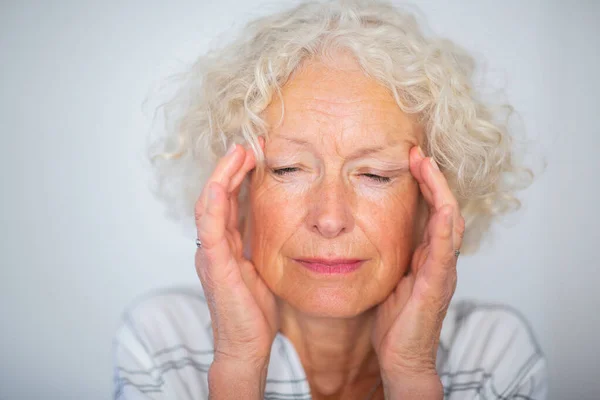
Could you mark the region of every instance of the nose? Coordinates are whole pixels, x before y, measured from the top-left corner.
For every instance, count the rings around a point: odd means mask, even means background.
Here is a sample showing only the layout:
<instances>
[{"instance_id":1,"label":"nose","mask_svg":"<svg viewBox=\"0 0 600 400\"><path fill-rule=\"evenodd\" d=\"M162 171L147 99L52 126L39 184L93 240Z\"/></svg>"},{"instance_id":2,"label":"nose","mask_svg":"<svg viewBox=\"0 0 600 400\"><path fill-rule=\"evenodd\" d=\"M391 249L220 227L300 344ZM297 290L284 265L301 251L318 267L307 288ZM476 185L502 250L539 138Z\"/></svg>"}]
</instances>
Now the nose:
<instances>
[{"instance_id":1,"label":"nose","mask_svg":"<svg viewBox=\"0 0 600 400\"><path fill-rule=\"evenodd\" d=\"M321 183L317 189L313 191L310 201L312 203L308 221L312 230L327 238L333 238L352 230L354 222L349 202L350 198L346 191L342 182L329 181Z\"/></svg>"}]
</instances>

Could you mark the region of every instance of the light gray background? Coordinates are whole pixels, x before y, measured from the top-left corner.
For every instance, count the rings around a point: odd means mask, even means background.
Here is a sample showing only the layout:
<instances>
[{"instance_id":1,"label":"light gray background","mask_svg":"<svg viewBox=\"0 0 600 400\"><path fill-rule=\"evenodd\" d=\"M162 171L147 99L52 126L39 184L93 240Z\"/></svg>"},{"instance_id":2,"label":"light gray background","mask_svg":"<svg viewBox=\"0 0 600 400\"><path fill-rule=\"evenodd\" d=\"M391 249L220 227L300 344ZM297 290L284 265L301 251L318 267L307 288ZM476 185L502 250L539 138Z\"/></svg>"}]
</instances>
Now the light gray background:
<instances>
[{"instance_id":1,"label":"light gray background","mask_svg":"<svg viewBox=\"0 0 600 400\"><path fill-rule=\"evenodd\" d=\"M163 217L163 208L147 192L148 171L143 159L146 135L151 125L151 110L143 114L141 104L151 88L200 54L217 34L265 10L256 8L257 1L15 1L0 2L0 168L2 179L0 262L0 333L0 399L106 399L112 397L111 342L121 311L136 296L158 286L197 283L193 265L194 239ZM549 162L546 170L523 196L524 206L520 213L496 229L494 238L476 256L461 258L458 297L472 297L514 305L530 320L550 361L551 399L600 399L600 377L597 371L600 296L598 229L600 129L596 120L599 114L600 72L600 1L459 1L431 0L418 2L433 30L454 39L487 60L492 81L506 85L509 100L521 112L530 137Z\"/></svg>"}]
</instances>

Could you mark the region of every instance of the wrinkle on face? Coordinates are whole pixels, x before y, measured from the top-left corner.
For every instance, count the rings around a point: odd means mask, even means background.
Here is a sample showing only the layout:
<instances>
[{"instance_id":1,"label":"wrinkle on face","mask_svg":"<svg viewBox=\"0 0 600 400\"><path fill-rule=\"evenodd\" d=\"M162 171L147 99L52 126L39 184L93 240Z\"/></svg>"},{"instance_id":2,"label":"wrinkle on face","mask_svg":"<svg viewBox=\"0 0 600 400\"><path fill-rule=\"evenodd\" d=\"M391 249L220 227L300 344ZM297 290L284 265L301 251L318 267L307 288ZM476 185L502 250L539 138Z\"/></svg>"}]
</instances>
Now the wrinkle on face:
<instances>
[{"instance_id":1,"label":"wrinkle on face","mask_svg":"<svg viewBox=\"0 0 600 400\"><path fill-rule=\"evenodd\" d=\"M260 274L274 293L291 304L317 314L346 316L373 306L384 299L405 272L412 253L415 223L419 200L418 186L408 170L408 152L420 139L423 130L414 117L403 113L388 90L353 66L352 60L340 59L343 70L337 70L328 65L313 61L302 67L281 90L285 111L283 122L277 126L282 109L279 99L273 100L263 114L271 128L265 149L266 173L262 181L253 180L250 189L250 211L252 244L252 258ZM299 257L349 257L367 260L361 268L349 275L336 277L319 277L311 274L292 260ZM298 172L278 176L271 169L298 167ZM391 178L391 182L382 184L364 174L373 174Z\"/></svg>"}]
</instances>

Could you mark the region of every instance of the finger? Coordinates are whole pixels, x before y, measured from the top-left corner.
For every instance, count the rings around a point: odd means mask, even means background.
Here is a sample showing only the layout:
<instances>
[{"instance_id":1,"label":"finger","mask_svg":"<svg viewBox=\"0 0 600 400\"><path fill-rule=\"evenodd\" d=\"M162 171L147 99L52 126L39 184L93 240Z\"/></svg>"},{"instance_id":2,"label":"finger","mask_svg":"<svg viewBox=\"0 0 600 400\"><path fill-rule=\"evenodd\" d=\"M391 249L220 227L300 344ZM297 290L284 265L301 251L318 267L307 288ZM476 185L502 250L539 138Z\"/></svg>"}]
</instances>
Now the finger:
<instances>
[{"instance_id":1,"label":"finger","mask_svg":"<svg viewBox=\"0 0 600 400\"><path fill-rule=\"evenodd\" d=\"M233 144L224 157L221 158L217 164L213 172L207 181L203 190L195 206L195 212L197 224L205 210L207 202L208 193L207 189L211 182L216 182L222 185L223 187L228 188L231 177L237 172L244 161L244 159L236 144Z\"/></svg>"},{"instance_id":2,"label":"finger","mask_svg":"<svg viewBox=\"0 0 600 400\"><path fill-rule=\"evenodd\" d=\"M409 166L411 174L413 175L419 184L425 183L421 173L420 168L420 164L425 158L423 151L420 146L415 146L410 149L409 155Z\"/></svg>"},{"instance_id":3,"label":"finger","mask_svg":"<svg viewBox=\"0 0 600 400\"><path fill-rule=\"evenodd\" d=\"M434 201L433 199L433 195L431 191L427 186L426 184L420 184L419 186L420 190L428 205L430 208Z\"/></svg>"},{"instance_id":4,"label":"finger","mask_svg":"<svg viewBox=\"0 0 600 400\"><path fill-rule=\"evenodd\" d=\"M209 182L218 182L223 188L229 188L230 181L244 163L245 157L245 151L240 151L244 148L236 144L233 144L224 157L221 158L218 163L209 180Z\"/></svg>"},{"instance_id":5,"label":"finger","mask_svg":"<svg viewBox=\"0 0 600 400\"><path fill-rule=\"evenodd\" d=\"M227 227L231 232L238 229L239 204L238 201L241 186L248 174L256 165L256 159L254 153L251 149L243 149L245 156L244 161L241 167L232 178L228 190L231 203L230 211L231 210L229 221Z\"/></svg>"},{"instance_id":6,"label":"finger","mask_svg":"<svg viewBox=\"0 0 600 400\"><path fill-rule=\"evenodd\" d=\"M430 255L431 259L439 263L445 261L449 258L448 254L453 254L454 248L452 243L454 211L453 207L449 205L443 205L431 218L428 227L431 239L430 248Z\"/></svg>"},{"instance_id":7,"label":"finger","mask_svg":"<svg viewBox=\"0 0 600 400\"><path fill-rule=\"evenodd\" d=\"M198 225L198 237L202 243L202 248L197 249L197 256L202 252L202 257L206 262L202 263L202 267L207 269L208 274L212 280L218 282L220 277L224 277L231 274L227 267L231 265L232 253L227 238L225 237L227 216L229 212L229 202L224 188L219 184L215 182L211 182L207 189L208 193L206 209L202 216ZM201 268L197 262L197 268ZM204 275L199 272L199 275Z\"/></svg>"},{"instance_id":8,"label":"finger","mask_svg":"<svg viewBox=\"0 0 600 400\"><path fill-rule=\"evenodd\" d=\"M226 228L232 238L234 247L234 255L237 257L241 255L242 251L242 246L241 239L242 235L239 228L239 198L240 186L228 195L228 200L230 204L229 210L230 210Z\"/></svg>"},{"instance_id":9,"label":"finger","mask_svg":"<svg viewBox=\"0 0 600 400\"><path fill-rule=\"evenodd\" d=\"M419 185L420 190L423 196L428 204L433 204L433 198L430 190L427 186L421 172L421 163L426 159L420 147L418 146L414 146L409 153L409 168L411 173Z\"/></svg>"},{"instance_id":10,"label":"finger","mask_svg":"<svg viewBox=\"0 0 600 400\"><path fill-rule=\"evenodd\" d=\"M227 223L227 229L231 232L237 231L238 229L239 204L238 200L239 192L239 188L233 192L229 194L228 199L230 206L230 210L229 217Z\"/></svg>"},{"instance_id":11,"label":"finger","mask_svg":"<svg viewBox=\"0 0 600 400\"><path fill-rule=\"evenodd\" d=\"M215 182L210 182L207 186L206 190L207 194L207 203L204 212L201 217L197 226L198 237L202 243L202 248L207 250L211 249L221 242L222 242L225 236L226 221L229 214L229 200L222 186Z\"/></svg>"},{"instance_id":12,"label":"finger","mask_svg":"<svg viewBox=\"0 0 600 400\"><path fill-rule=\"evenodd\" d=\"M434 291L440 291L448 288L448 283L452 283L453 277L456 273L455 269L456 265L456 258L454 254L455 247L453 243L454 213L452 206L444 205L441 209L434 214L431 219L428 228L430 231L430 251L427 259L420 271L427 279Z\"/></svg>"},{"instance_id":13,"label":"finger","mask_svg":"<svg viewBox=\"0 0 600 400\"><path fill-rule=\"evenodd\" d=\"M239 204L238 202L241 185L252 169L256 167L256 156L252 150L244 148L245 153L245 157L243 165L233 178L229 188L230 194L230 201L231 207L230 218L227 227L227 229L233 232L238 229ZM259 145L264 152L265 140L262 136L258 138Z\"/></svg>"},{"instance_id":14,"label":"finger","mask_svg":"<svg viewBox=\"0 0 600 400\"><path fill-rule=\"evenodd\" d=\"M464 220L460 213L460 208L455 196L454 196L444 175L439 169L433 158L427 158L419 164L420 175L424 181L424 184L431 193L431 199L428 201L433 213L438 212L444 205L450 205L453 209L454 214L453 219L454 223L453 228L453 245L457 250L461 247L464 230Z\"/></svg>"},{"instance_id":15,"label":"finger","mask_svg":"<svg viewBox=\"0 0 600 400\"><path fill-rule=\"evenodd\" d=\"M466 227L465 220L459 210L454 217L454 228L453 232L454 236L453 235L454 249L456 250L460 250L464 237Z\"/></svg>"},{"instance_id":16,"label":"finger","mask_svg":"<svg viewBox=\"0 0 600 400\"><path fill-rule=\"evenodd\" d=\"M237 189L241 184L247 175L248 172L255 167L256 161L254 153L251 149L247 149L242 147L244 154L244 160L241 167L239 169L231 179L228 189L230 193Z\"/></svg>"},{"instance_id":17,"label":"finger","mask_svg":"<svg viewBox=\"0 0 600 400\"><path fill-rule=\"evenodd\" d=\"M420 174L423 180L423 184L429 189L432 197L432 201L431 205L435 210L439 210L446 204L454 206L458 204L451 190L445 177L438 167L434 160L430 157L428 157L422 161L419 166Z\"/></svg>"}]
</instances>

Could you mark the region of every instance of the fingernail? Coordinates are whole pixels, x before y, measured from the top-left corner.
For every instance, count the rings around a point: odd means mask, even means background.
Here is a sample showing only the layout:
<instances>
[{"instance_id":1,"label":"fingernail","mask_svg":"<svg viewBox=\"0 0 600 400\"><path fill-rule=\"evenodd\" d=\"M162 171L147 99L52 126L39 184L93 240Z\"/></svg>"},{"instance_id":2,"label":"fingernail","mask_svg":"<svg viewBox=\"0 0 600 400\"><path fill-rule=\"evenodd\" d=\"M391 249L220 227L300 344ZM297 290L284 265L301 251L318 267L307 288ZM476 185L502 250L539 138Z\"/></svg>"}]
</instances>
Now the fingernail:
<instances>
[{"instance_id":1,"label":"fingernail","mask_svg":"<svg viewBox=\"0 0 600 400\"><path fill-rule=\"evenodd\" d=\"M234 143L232 143L227 151L226 156L227 156L233 153L236 148L236 144Z\"/></svg>"},{"instance_id":2,"label":"fingernail","mask_svg":"<svg viewBox=\"0 0 600 400\"><path fill-rule=\"evenodd\" d=\"M418 147L418 154L419 154L421 158L425 158L425 155L421 147L419 145Z\"/></svg>"},{"instance_id":3,"label":"fingernail","mask_svg":"<svg viewBox=\"0 0 600 400\"><path fill-rule=\"evenodd\" d=\"M433 158L430 158L430 162L432 166L435 170L439 171L439 167Z\"/></svg>"}]
</instances>

